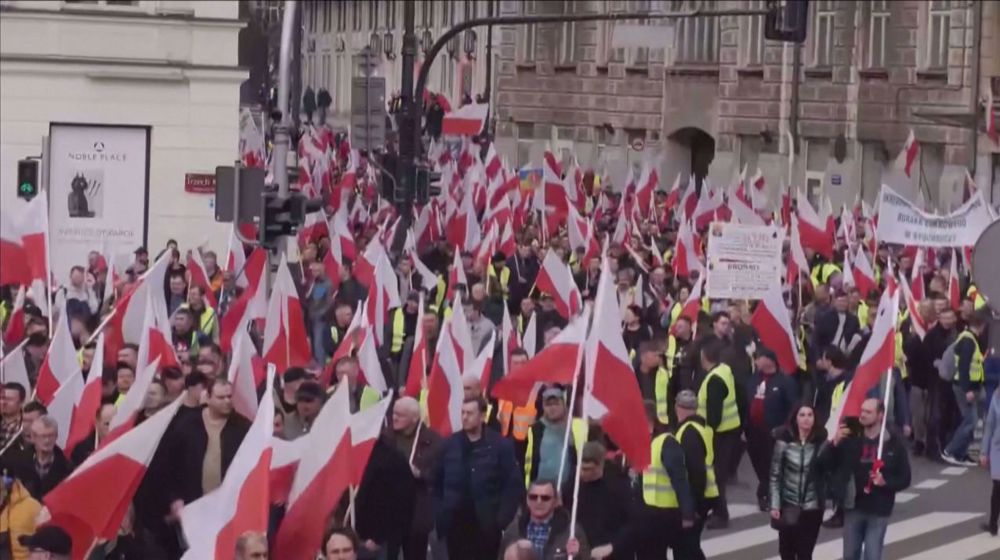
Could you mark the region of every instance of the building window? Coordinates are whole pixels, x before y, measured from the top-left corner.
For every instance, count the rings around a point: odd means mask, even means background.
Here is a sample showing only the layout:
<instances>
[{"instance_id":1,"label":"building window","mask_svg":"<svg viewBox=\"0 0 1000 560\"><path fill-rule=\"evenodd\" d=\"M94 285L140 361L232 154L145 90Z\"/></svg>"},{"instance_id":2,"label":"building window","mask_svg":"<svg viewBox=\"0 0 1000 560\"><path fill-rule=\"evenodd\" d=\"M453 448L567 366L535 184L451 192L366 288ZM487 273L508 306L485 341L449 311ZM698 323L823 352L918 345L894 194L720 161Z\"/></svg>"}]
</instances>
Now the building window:
<instances>
[{"instance_id":1,"label":"building window","mask_svg":"<svg viewBox=\"0 0 1000 560\"><path fill-rule=\"evenodd\" d=\"M813 65L817 67L829 67L832 63L834 25L834 19L836 7L834 0L821 0L815 4L815 22L813 35L814 39L813 48Z\"/></svg>"},{"instance_id":2,"label":"building window","mask_svg":"<svg viewBox=\"0 0 1000 560\"><path fill-rule=\"evenodd\" d=\"M424 28L430 28L434 26L434 10L435 2L422 2L418 5L422 7L422 18L421 20Z\"/></svg>"},{"instance_id":3,"label":"building window","mask_svg":"<svg viewBox=\"0 0 1000 560\"><path fill-rule=\"evenodd\" d=\"M563 22L558 24L558 36L556 46L554 61L558 64L566 65L575 63L576 40L577 26L576 22ZM572 0L563 0L561 7L561 14L565 15L574 13L574 6L575 2Z\"/></svg>"},{"instance_id":4,"label":"building window","mask_svg":"<svg viewBox=\"0 0 1000 560\"><path fill-rule=\"evenodd\" d=\"M764 16L747 16L743 18L741 29L741 45L743 46L740 52L741 56L740 62L742 67L763 65L764 57L764 46L765 46L763 29L764 23ZM765 9L764 0L752 0L747 7L749 9Z\"/></svg>"},{"instance_id":5,"label":"building window","mask_svg":"<svg viewBox=\"0 0 1000 560\"><path fill-rule=\"evenodd\" d=\"M354 3L351 7L352 13L352 29L355 31L361 31L363 28L363 18L362 5L358 3Z\"/></svg>"},{"instance_id":6,"label":"building window","mask_svg":"<svg viewBox=\"0 0 1000 560\"><path fill-rule=\"evenodd\" d=\"M535 128L533 123L517 123L516 133L517 153L517 165L519 168L531 163L531 151L535 138Z\"/></svg>"},{"instance_id":7,"label":"building window","mask_svg":"<svg viewBox=\"0 0 1000 560\"><path fill-rule=\"evenodd\" d=\"M926 42L927 47L926 64L927 68L942 69L947 68L950 36L951 0L931 0L928 6L928 34Z\"/></svg>"},{"instance_id":8,"label":"building window","mask_svg":"<svg viewBox=\"0 0 1000 560\"><path fill-rule=\"evenodd\" d=\"M515 27L518 31L517 58L518 62L527 63L531 63L535 62L536 44L537 24L529 24ZM536 0L524 0L521 4L522 14L529 15L538 14Z\"/></svg>"},{"instance_id":9,"label":"building window","mask_svg":"<svg viewBox=\"0 0 1000 560\"><path fill-rule=\"evenodd\" d=\"M441 27L447 29L451 27L454 22L454 5L452 1L448 0L442 3L442 12Z\"/></svg>"},{"instance_id":10,"label":"building window","mask_svg":"<svg viewBox=\"0 0 1000 560\"><path fill-rule=\"evenodd\" d=\"M713 64L718 62L719 25L717 17L696 17L692 18L680 18L676 23L676 55L675 62L685 64ZM679 11L701 9L713 10L714 6L708 0L674 0L672 10Z\"/></svg>"},{"instance_id":11,"label":"building window","mask_svg":"<svg viewBox=\"0 0 1000 560\"><path fill-rule=\"evenodd\" d=\"M308 8L305 24L307 32L312 33L316 32L318 30L317 25L317 20L318 4L314 2L307 4Z\"/></svg>"},{"instance_id":12,"label":"building window","mask_svg":"<svg viewBox=\"0 0 1000 560\"><path fill-rule=\"evenodd\" d=\"M336 24L336 30L341 32L346 30L347 22L347 2L336 2L337 9Z\"/></svg>"},{"instance_id":13,"label":"building window","mask_svg":"<svg viewBox=\"0 0 1000 560\"><path fill-rule=\"evenodd\" d=\"M886 68L886 60L887 31L890 16L888 2L887 0L874 0L869 3L870 10L869 25L868 48L868 68Z\"/></svg>"},{"instance_id":14,"label":"building window","mask_svg":"<svg viewBox=\"0 0 1000 560\"><path fill-rule=\"evenodd\" d=\"M385 8L385 24L387 30L391 30L395 29L396 15L396 2L393 0L387 0Z\"/></svg>"},{"instance_id":15,"label":"building window","mask_svg":"<svg viewBox=\"0 0 1000 560\"><path fill-rule=\"evenodd\" d=\"M324 4L324 25L323 29L325 33L329 33L332 28L333 10L333 6L330 3Z\"/></svg>"},{"instance_id":16,"label":"building window","mask_svg":"<svg viewBox=\"0 0 1000 560\"><path fill-rule=\"evenodd\" d=\"M606 22L604 26L602 54L600 59L607 63L624 63L630 66L644 66L651 62L662 62L664 50L645 47L626 48L613 46L614 40L615 22ZM604 3L605 13L639 13L646 14L656 12L652 0L611 0ZM626 22L631 25L662 25L661 20L638 20Z\"/></svg>"},{"instance_id":17,"label":"building window","mask_svg":"<svg viewBox=\"0 0 1000 560\"><path fill-rule=\"evenodd\" d=\"M369 29L374 30L378 27L379 6L379 2L373 0L368 3L368 21Z\"/></svg>"}]
</instances>

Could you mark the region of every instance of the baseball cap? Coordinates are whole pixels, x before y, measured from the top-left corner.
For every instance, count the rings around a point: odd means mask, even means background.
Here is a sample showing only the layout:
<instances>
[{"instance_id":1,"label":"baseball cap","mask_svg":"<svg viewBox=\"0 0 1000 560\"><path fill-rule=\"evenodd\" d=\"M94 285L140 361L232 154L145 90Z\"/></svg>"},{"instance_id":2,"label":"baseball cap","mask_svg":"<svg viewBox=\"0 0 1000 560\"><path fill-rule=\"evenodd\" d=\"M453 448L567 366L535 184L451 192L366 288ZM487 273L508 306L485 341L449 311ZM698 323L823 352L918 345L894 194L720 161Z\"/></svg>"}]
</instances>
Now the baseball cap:
<instances>
[{"instance_id":1,"label":"baseball cap","mask_svg":"<svg viewBox=\"0 0 1000 560\"><path fill-rule=\"evenodd\" d=\"M565 395L562 389L552 386L545 389L542 394L543 398L543 401L553 398L564 399Z\"/></svg>"},{"instance_id":2,"label":"baseball cap","mask_svg":"<svg viewBox=\"0 0 1000 560\"><path fill-rule=\"evenodd\" d=\"M30 550L38 550L60 555L70 555L72 548L72 542L70 536L62 529L56 526L51 525L47 525L38 528L33 535L23 535L19 537L19 543Z\"/></svg>"},{"instance_id":3,"label":"baseball cap","mask_svg":"<svg viewBox=\"0 0 1000 560\"><path fill-rule=\"evenodd\" d=\"M296 400L320 400L324 397L324 392L322 388L317 382L307 381L300 385L296 393Z\"/></svg>"}]
</instances>

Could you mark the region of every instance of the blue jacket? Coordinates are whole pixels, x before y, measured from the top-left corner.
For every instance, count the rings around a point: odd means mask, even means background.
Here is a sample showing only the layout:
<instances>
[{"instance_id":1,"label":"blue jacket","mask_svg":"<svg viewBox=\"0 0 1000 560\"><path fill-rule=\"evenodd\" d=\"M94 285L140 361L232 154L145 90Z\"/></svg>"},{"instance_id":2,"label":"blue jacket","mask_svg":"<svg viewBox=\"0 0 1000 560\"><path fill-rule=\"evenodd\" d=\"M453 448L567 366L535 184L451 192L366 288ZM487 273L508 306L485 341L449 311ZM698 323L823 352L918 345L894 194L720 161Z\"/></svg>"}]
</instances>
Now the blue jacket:
<instances>
[{"instance_id":1,"label":"blue jacket","mask_svg":"<svg viewBox=\"0 0 1000 560\"><path fill-rule=\"evenodd\" d=\"M455 433L445 440L440 462L434 480L434 492L438 535L447 535L456 514L465 514L471 506L474 510L480 527L501 530L509 525L521 503L524 489L523 476L515 459L513 443L493 430L484 428L483 436L475 450L464 432Z\"/></svg>"},{"instance_id":2,"label":"blue jacket","mask_svg":"<svg viewBox=\"0 0 1000 560\"><path fill-rule=\"evenodd\" d=\"M799 399L799 392L797 384L793 378L778 371L767 380L765 388L764 405L764 419L766 424L765 428L769 432L787 423L793 408ZM745 409L748 415L757 392L757 388L764 379L764 375L758 369L748 381L744 392L746 403Z\"/></svg>"}]
</instances>

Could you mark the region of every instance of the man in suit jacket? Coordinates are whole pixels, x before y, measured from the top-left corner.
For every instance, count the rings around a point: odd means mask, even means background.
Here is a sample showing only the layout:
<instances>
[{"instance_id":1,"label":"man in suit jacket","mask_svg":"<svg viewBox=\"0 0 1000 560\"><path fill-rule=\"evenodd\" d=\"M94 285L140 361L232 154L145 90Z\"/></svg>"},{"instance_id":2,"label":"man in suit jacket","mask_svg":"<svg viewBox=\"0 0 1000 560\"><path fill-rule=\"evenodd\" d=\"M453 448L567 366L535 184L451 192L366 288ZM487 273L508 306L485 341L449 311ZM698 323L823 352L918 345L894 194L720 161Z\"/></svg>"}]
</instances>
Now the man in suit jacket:
<instances>
[{"instance_id":1,"label":"man in suit jacket","mask_svg":"<svg viewBox=\"0 0 1000 560\"><path fill-rule=\"evenodd\" d=\"M860 332L860 324L857 316L848 310L848 298L846 292L839 291L835 294L834 303L832 309L818 315L816 319L815 335L815 346L822 348L833 345L846 352L848 343Z\"/></svg>"}]
</instances>

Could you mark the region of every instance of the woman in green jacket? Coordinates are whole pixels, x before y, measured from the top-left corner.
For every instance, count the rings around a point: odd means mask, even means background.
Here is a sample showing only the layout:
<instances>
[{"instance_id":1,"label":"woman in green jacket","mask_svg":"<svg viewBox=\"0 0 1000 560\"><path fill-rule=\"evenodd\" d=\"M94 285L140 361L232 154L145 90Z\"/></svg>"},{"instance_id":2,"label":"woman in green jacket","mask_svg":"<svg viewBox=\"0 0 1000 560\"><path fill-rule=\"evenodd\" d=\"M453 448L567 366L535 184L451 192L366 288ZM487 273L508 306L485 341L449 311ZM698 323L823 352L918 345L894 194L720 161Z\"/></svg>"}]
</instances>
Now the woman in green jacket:
<instances>
[{"instance_id":1,"label":"woman in green jacket","mask_svg":"<svg viewBox=\"0 0 1000 560\"><path fill-rule=\"evenodd\" d=\"M788 425L776 430L770 473L770 504L772 524L779 532L779 552L782 560L808 560L812 557L824 511L824 468L817 459L826 443L826 433L822 426L817 425L815 411L811 405L801 404L795 408Z\"/></svg>"}]
</instances>

